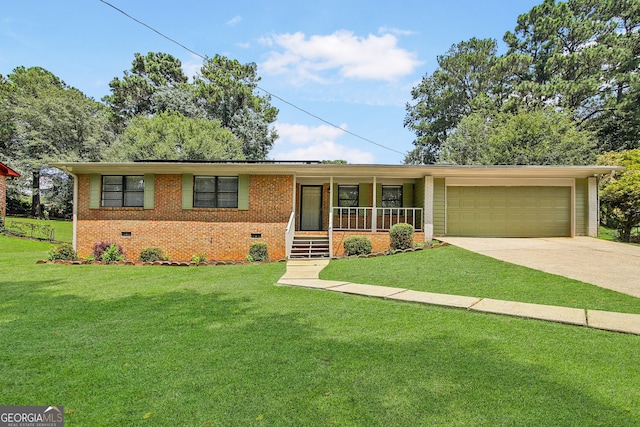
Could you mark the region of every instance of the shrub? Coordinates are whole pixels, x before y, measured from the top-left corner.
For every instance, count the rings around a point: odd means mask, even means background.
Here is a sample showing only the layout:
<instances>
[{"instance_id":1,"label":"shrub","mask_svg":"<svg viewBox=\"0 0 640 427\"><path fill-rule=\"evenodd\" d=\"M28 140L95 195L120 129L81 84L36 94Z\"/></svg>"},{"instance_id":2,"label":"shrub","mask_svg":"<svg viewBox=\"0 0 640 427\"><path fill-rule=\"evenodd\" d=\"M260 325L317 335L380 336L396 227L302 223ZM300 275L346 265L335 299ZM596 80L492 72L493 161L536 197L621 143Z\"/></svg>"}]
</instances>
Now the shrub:
<instances>
[{"instance_id":1,"label":"shrub","mask_svg":"<svg viewBox=\"0 0 640 427\"><path fill-rule=\"evenodd\" d=\"M109 242L101 241L103 242L96 243L93 248L93 255L95 260L109 262L103 258L103 254L108 250L109 250L112 245L118 250L116 252L115 248L110 255L111 256L117 253L117 255L123 255L123 251L122 247L118 244Z\"/></svg>"},{"instance_id":2,"label":"shrub","mask_svg":"<svg viewBox=\"0 0 640 427\"><path fill-rule=\"evenodd\" d=\"M392 226L389 232L390 234L390 250L402 250L412 248L414 243L413 241L414 229L412 225L405 223L399 223Z\"/></svg>"},{"instance_id":3,"label":"shrub","mask_svg":"<svg viewBox=\"0 0 640 427\"><path fill-rule=\"evenodd\" d=\"M343 243L343 246L348 256L349 255L364 255L372 253L372 243L370 239L366 237L362 236L352 236L345 239Z\"/></svg>"},{"instance_id":4,"label":"shrub","mask_svg":"<svg viewBox=\"0 0 640 427\"><path fill-rule=\"evenodd\" d=\"M125 257L122 248L119 244L107 242L103 241L95 244L93 248L93 256L95 260L105 262L107 263L124 260Z\"/></svg>"},{"instance_id":5,"label":"shrub","mask_svg":"<svg viewBox=\"0 0 640 427\"><path fill-rule=\"evenodd\" d=\"M51 248L48 254L48 260L67 260L72 261L77 259L77 255L76 252L71 244L66 243L60 245L56 247Z\"/></svg>"},{"instance_id":6,"label":"shrub","mask_svg":"<svg viewBox=\"0 0 640 427\"><path fill-rule=\"evenodd\" d=\"M268 261L269 257L268 256L268 248L266 243L262 242L255 242L250 245L249 253L246 259L251 262L255 261L257 262L264 261Z\"/></svg>"},{"instance_id":7,"label":"shrub","mask_svg":"<svg viewBox=\"0 0 640 427\"><path fill-rule=\"evenodd\" d=\"M101 260L106 263L116 262L117 261L121 261L125 258L120 247L115 244L111 244L101 255Z\"/></svg>"},{"instance_id":8,"label":"shrub","mask_svg":"<svg viewBox=\"0 0 640 427\"><path fill-rule=\"evenodd\" d=\"M191 258L191 262L195 264L199 264L207 261L207 257L206 253L202 252L195 255L194 254Z\"/></svg>"},{"instance_id":9,"label":"shrub","mask_svg":"<svg viewBox=\"0 0 640 427\"><path fill-rule=\"evenodd\" d=\"M167 259L163 254L163 249L156 247L150 247L142 250L139 257L140 261L147 262L151 262L163 260Z\"/></svg>"}]
</instances>

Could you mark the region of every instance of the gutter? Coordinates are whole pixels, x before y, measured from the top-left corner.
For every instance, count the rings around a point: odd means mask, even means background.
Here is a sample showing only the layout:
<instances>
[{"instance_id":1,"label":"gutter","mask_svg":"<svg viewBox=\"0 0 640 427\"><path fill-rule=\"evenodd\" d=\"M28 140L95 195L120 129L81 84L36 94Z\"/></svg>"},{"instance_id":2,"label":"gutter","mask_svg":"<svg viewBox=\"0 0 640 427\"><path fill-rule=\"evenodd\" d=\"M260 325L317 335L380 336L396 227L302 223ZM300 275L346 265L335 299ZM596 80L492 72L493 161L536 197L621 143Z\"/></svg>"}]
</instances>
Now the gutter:
<instances>
[{"instance_id":1,"label":"gutter","mask_svg":"<svg viewBox=\"0 0 640 427\"><path fill-rule=\"evenodd\" d=\"M64 165L66 166L56 166L63 170L72 177L74 181L73 186L72 214L72 243L73 249L77 251L77 216L78 194L78 176L71 172L71 167Z\"/></svg>"}]
</instances>

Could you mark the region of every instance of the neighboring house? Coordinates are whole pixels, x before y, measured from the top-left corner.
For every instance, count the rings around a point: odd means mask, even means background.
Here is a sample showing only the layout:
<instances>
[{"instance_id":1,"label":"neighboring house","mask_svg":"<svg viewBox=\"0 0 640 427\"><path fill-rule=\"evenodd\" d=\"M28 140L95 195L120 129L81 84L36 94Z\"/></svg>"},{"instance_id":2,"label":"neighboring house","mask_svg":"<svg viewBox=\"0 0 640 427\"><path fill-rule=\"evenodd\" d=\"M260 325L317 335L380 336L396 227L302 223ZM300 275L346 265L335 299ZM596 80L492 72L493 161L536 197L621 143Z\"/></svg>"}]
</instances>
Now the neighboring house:
<instances>
[{"instance_id":1,"label":"neighboring house","mask_svg":"<svg viewBox=\"0 0 640 427\"><path fill-rule=\"evenodd\" d=\"M0 226L4 225L4 221L6 214L6 177L18 177L21 175L16 172L7 166L0 162Z\"/></svg>"},{"instance_id":2,"label":"neighboring house","mask_svg":"<svg viewBox=\"0 0 640 427\"><path fill-rule=\"evenodd\" d=\"M320 164L316 162L173 162L157 161L126 163L56 163L52 165L74 176L74 245L80 256L91 255L93 245L103 240L122 245L128 258L136 259L143 248L160 247L174 260L189 260L193 254L206 253L209 260L240 260L246 258L251 242L267 242L270 258L341 255L344 238L354 235L369 237L378 251L389 247L389 229L394 223L406 222L416 227L415 241L428 241L437 236L488 236L505 237L596 236L598 229L598 203L597 182L599 177L622 168L595 166L556 167L550 166L485 166Z\"/></svg>"}]
</instances>

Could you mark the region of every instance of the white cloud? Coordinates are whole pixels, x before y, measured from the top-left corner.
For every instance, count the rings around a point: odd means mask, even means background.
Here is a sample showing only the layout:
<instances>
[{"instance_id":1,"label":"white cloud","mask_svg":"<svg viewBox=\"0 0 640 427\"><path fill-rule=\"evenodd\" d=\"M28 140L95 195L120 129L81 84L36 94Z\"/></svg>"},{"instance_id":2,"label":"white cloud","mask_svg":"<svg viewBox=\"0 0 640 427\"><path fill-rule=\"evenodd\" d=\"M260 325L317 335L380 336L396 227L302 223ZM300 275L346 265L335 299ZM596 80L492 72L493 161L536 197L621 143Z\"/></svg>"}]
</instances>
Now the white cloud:
<instances>
[{"instance_id":1,"label":"white cloud","mask_svg":"<svg viewBox=\"0 0 640 427\"><path fill-rule=\"evenodd\" d=\"M299 148L287 151L278 152L277 157L278 160L345 160L349 163L358 164L372 164L374 161L374 156L372 153L357 149L344 146L331 141L325 141L303 148Z\"/></svg>"},{"instance_id":2,"label":"white cloud","mask_svg":"<svg viewBox=\"0 0 640 427\"><path fill-rule=\"evenodd\" d=\"M404 30L392 27L383 26L378 29L378 33L381 34L394 34L400 36L409 36L414 35L417 33L416 32L409 30Z\"/></svg>"},{"instance_id":3,"label":"white cloud","mask_svg":"<svg viewBox=\"0 0 640 427\"><path fill-rule=\"evenodd\" d=\"M181 61L182 68L187 77L191 79L197 74L199 73L202 67L203 63L202 59L192 54L189 59L185 61Z\"/></svg>"},{"instance_id":4,"label":"white cloud","mask_svg":"<svg viewBox=\"0 0 640 427\"><path fill-rule=\"evenodd\" d=\"M336 139L345 133L339 129L328 125L322 125L314 127L304 125L280 123L275 125L279 136L272 154L275 160L345 160L350 163L357 163L361 164L374 162L374 155L366 151L336 143ZM341 128L346 129L346 125L342 124Z\"/></svg>"},{"instance_id":5,"label":"white cloud","mask_svg":"<svg viewBox=\"0 0 640 427\"><path fill-rule=\"evenodd\" d=\"M330 71L338 71L340 77L351 79L380 80L392 81L412 73L420 63L415 52L410 52L397 46L398 38L392 34L385 34L378 36L370 34L366 37L359 37L348 31L342 30L329 35L314 35L307 38L302 32L281 34L261 39L262 44L270 47L277 46L283 50L270 52L266 61L261 67L266 73L284 75L290 75L293 81L300 82L309 80L323 82L330 78Z\"/></svg>"},{"instance_id":6,"label":"white cloud","mask_svg":"<svg viewBox=\"0 0 640 427\"><path fill-rule=\"evenodd\" d=\"M226 25L229 26L233 26L237 25L241 20L242 22L242 17L240 16L235 16L230 20L226 22Z\"/></svg>"},{"instance_id":7,"label":"white cloud","mask_svg":"<svg viewBox=\"0 0 640 427\"><path fill-rule=\"evenodd\" d=\"M294 144L304 144L315 143L326 140L332 140L337 138L345 133L342 130L328 125L322 125L315 127L305 126L307 125L279 123L276 127L280 140ZM346 129L346 124L343 124L339 127Z\"/></svg>"}]
</instances>

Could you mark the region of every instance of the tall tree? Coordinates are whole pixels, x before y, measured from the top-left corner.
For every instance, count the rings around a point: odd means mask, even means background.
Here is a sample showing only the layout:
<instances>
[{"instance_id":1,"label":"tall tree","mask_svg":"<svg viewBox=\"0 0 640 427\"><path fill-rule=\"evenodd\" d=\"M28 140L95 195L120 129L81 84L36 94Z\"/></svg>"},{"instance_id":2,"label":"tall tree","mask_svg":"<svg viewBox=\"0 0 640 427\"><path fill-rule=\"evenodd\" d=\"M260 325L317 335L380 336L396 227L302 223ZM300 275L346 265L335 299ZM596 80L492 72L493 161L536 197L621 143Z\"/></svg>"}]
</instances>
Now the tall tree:
<instances>
[{"instance_id":1,"label":"tall tree","mask_svg":"<svg viewBox=\"0 0 640 427\"><path fill-rule=\"evenodd\" d=\"M174 111L191 118L206 118L219 121L226 128L232 131L242 142L244 155L248 159L265 159L278 135L272 125L279 111L270 104L270 96L261 96L256 93L258 81L257 68L255 63L243 64L219 55L206 59L194 82L190 83L182 70L180 61L168 54L151 52L145 56L136 52L131 71L125 71L123 79L115 78L110 84L112 94L102 98L109 106L112 113L112 120L118 132L123 132L127 124L137 115L151 115Z\"/></svg>"},{"instance_id":2,"label":"tall tree","mask_svg":"<svg viewBox=\"0 0 640 427\"><path fill-rule=\"evenodd\" d=\"M278 110L270 104L271 100L269 95L263 96L256 94L258 83L261 79L257 74L257 67L255 63L242 64L238 61L230 59L220 55L216 55L206 60L195 82L198 96L205 108L209 118L220 120L223 126L229 129L239 138L243 141L243 151L247 159L254 160L264 159L277 138L277 134L274 128L270 126L277 118Z\"/></svg>"},{"instance_id":3,"label":"tall tree","mask_svg":"<svg viewBox=\"0 0 640 427\"><path fill-rule=\"evenodd\" d=\"M473 113L463 118L455 131L448 138L443 147L442 153L439 158L440 163L456 164L513 165L582 165L592 163L595 159L595 140L591 132L579 129L569 114L548 109L515 113L497 113L489 115L483 112Z\"/></svg>"},{"instance_id":4,"label":"tall tree","mask_svg":"<svg viewBox=\"0 0 640 427\"><path fill-rule=\"evenodd\" d=\"M430 76L425 76L419 85L413 88L412 93L413 103L407 104L404 125L414 131L417 137L413 143L416 148L405 157L405 163L434 163L439 153L441 145L463 117L473 111L479 105L483 106L488 101L500 105L503 100L504 88L508 83L501 77L505 75L496 73L497 67L507 65L496 60L497 45L495 40L474 38L452 46L446 54L438 57L439 68ZM480 95L483 99L478 101Z\"/></svg>"},{"instance_id":5,"label":"tall tree","mask_svg":"<svg viewBox=\"0 0 640 427\"><path fill-rule=\"evenodd\" d=\"M103 97L103 101L110 107L112 121L118 131L122 131L130 119L139 114L148 115L157 112L157 108L153 104L153 96L156 91L162 88L178 89L188 82L188 77L183 73L181 61L169 54L150 52L144 56L139 53L135 53L130 71L125 70L123 78L114 78L109 84L112 94Z\"/></svg>"},{"instance_id":6,"label":"tall tree","mask_svg":"<svg viewBox=\"0 0 640 427\"><path fill-rule=\"evenodd\" d=\"M640 117L628 108L629 101L637 97L640 54L640 0L571 0L564 2L546 0L541 4L534 7L527 13L520 15L514 32L507 32L503 37L509 48L507 56L515 55L529 65L528 71L519 77L519 81L514 88L514 98L533 108L552 105L574 112L576 120L598 133L602 151L632 147L638 145L637 133L640 128Z\"/></svg>"},{"instance_id":7,"label":"tall tree","mask_svg":"<svg viewBox=\"0 0 640 427\"><path fill-rule=\"evenodd\" d=\"M107 128L103 105L88 98L78 90L68 86L56 76L41 67L24 68L18 66L7 78L6 83L10 89L2 92L9 95L2 100L9 105L11 136L5 143L10 161L22 170L31 172L32 216L42 216L40 194L40 174L49 162L60 161L99 160L103 150L111 141Z\"/></svg>"},{"instance_id":8,"label":"tall tree","mask_svg":"<svg viewBox=\"0 0 640 427\"><path fill-rule=\"evenodd\" d=\"M120 139L113 144L106 154L107 158L114 161L159 160L229 160L244 159L241 142L229 130L222 127L219 121L200 118L188 118L176 112L163 112L150 117L138 116L133 118Z\"/></svg>"}]
</instances>

